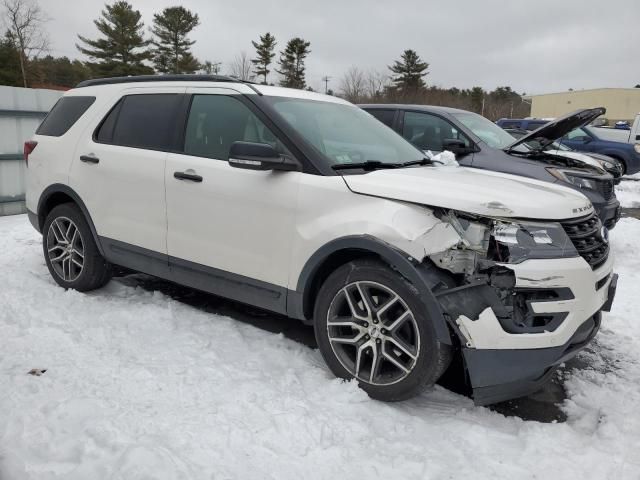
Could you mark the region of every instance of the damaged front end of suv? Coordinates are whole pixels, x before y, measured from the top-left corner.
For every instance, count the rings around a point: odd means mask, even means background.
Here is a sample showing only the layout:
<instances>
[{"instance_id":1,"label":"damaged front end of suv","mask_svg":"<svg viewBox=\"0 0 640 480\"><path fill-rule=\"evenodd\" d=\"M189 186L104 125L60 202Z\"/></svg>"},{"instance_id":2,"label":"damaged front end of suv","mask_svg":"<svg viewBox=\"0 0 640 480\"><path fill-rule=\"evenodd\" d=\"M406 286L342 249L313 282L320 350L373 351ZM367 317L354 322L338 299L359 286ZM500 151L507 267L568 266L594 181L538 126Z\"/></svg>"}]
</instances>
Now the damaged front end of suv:
<instances>
[{"instance_id":1,"label":"damaged front end of suv","mask_svg":"<svg viewBox=\"0 0 640 480\"><path fill-rule=\"evenodd\" d=\"M436 208L434 213L446 227L447 249L427 255L428 259L438 268L432 289L451 328L457 335L476 404L488 404L534 392L552 375L558 365L574 355L594 337L600 325L601 311L608 311L615 293L617 275L613 274L607 232L593 211L582 217L565 221L538 221L484 216Z\"/></svg>"}]
</instances>

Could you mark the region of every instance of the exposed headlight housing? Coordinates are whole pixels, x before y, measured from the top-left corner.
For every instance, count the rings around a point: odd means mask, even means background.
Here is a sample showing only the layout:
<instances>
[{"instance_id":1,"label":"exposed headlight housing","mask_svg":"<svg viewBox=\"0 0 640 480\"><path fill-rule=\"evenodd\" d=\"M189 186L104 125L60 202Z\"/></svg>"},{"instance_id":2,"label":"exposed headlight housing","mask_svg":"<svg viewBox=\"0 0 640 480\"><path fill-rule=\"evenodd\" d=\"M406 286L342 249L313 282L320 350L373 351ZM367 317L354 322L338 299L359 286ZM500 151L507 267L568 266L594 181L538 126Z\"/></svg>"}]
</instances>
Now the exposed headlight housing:
<instances>
[{"instance_id":1,"label":"exposed headlight housing","mask_svg":"<svg viewBox=\"0 0 640 480\"><path fill-rule=\"evenodd\" d=\"M495 220L491 232L491 240L489 254L494 260L505 263L517 263L532 258L557 258L576 257L578 253L573 244L559 223L517 222L502 220Z\"/></svg>"},{"instance_id":2,"label":"exposed headlight housing","mask_svg":"<svg viewBox=\"0 0 640 480\"><path fill-rule=\"evenodd\" d=\"M639 143L635 143L634 146L634 151L635 149L636 153L639 153L640 155L640 145Z\"/></svg>"},{"instance_id":3,"label":"exposed headlight housing","mask_svg":"<svg viewBox=\"0 0 640 480\"><path fill-rule=\"evenodd\" d=\"M576 175L574 171L568 170L564 170L550 167L546 169L550 173L555 177L563 182L571 184L581 189L597 190L596 182L593 178L577 175Z\"/></svg>"}]
</instances>

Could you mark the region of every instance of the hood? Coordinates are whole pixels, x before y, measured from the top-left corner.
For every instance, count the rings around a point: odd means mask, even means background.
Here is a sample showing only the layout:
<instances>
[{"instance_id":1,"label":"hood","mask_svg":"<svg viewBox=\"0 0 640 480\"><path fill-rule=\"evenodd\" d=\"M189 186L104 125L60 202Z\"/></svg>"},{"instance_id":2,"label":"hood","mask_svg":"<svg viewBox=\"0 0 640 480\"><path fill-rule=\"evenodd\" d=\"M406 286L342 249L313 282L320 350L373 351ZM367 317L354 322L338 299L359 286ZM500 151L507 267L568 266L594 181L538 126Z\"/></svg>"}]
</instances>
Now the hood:
<instances>
[{"instance_id":1,"label":"hood","mask_svg":"<svg viewBox=\"0 0 640 480\"><path fill-rule=\"evenodd\" d=\"M606 113L606 109L603 107L588 109L582 109L553 120L536 130L520 138L503 150L507 151L511 150L517 146L525 144L529 142L535 141L540 144L540 149L544 148L573 130L586 125L590 123L598 117Z\"/></svg>"},{"instance_id":2,"label":"hood","mask_svg":"<svg viewBox=\"0 0 640 480\"><path fill-rule=\"evenodd\" d=\"M591 203L581 194L571 189L546 182L494 172L461 167L415 167L411 168L380 170L365 174L343 176L344 181L353 192L379 197L436 207L451 209L486 216L539 219L540 220L559 220L584 216L593 210Z\"/></svg>"}]
</instances>

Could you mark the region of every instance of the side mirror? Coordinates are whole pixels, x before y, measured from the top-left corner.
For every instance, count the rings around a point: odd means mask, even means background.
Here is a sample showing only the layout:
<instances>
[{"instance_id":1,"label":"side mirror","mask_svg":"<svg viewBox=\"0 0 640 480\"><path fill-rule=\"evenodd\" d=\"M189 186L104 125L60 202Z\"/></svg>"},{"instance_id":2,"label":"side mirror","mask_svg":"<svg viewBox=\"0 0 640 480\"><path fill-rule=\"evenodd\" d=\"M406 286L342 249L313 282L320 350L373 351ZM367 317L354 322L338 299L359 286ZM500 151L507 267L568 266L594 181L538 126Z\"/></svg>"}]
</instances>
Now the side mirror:
<instances>
[{"instance_id":1,"label":"side mirror","mask_svg":"<svg viewBox=\"0 0 640 480\"><path fill-rule=\"evenodd\" d=\"M461 155L470 153L473 150L466 146L466 144L463 140L457 139L443 139L443 150L448 150L457 155Z\"/></svg>"},{"instance_id":2,"label":"side mirror","mask_svg":"<svg viewBox=\"0 0 640 480\"><path fill-rule=\"evenodd\" d=\"M280 155L271 145L267 144L237 141L232 144L230 149L228 162L232 167L256 170L271 170L292 171L299 170L299 165L297 161L284 155Z\"/></svg>"},{"instance_id":3,"label":"side mirror","mask_svg":"<svg viewBox=\"0 0 640 480\"><path fill-rule=\"evenodd\" d=\"M581 141L586 144L586 143L590 143L592 140L593 139L589 136L585 136L587 135L580 137L580 141Z\"/></svg>"}]
</instances>

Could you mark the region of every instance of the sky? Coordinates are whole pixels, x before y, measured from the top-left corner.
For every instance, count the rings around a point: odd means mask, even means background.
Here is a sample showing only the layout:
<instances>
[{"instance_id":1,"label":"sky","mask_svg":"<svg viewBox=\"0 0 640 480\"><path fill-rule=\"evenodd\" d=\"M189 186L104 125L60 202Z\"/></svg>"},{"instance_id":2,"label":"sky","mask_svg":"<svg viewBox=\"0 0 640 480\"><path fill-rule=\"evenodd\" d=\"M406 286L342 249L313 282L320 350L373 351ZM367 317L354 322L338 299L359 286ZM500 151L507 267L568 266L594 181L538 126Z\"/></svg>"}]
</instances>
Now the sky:
<instances>
[{"instance_id":1,"label":"sky","mask_svg":"<svg viewBox=\"0 0 640 480\"><path fill-rule=\"evenodd\" d=\"M640 82L640 63L637 56L640 43L640 0L537 0L533 1L463 0L454 1L412 0L381 1L349 0L297 1L289 0L180 0L129 0L141 12L147 33L155 12L179 4L199 14L201 24L190 36L196 42L192 50L198 59L222 63L222 73L228 73L234 57L244 50L251 57L254 52L251 41L268 31L276 36L278 53L290 38L300 36L311 42L311 53L307 60L307 83L317 90L325 89L321 77L330 76L329 88L338 90L345 71L352 66L389 74L388 66L407 49L413 49L430 64L427 84L443 87L469 88L477 85L491 90L498 86L511 86L516 92L531 94L605 87L633 87ZM75 47L77 33L93 39L99 34L92 21L98 17L105 2L101 0L38 0L50 19L46 26L50 36L52 55L84 59ZM277 74L272 74L270 81L277 81Z\"/></svg>"}]
</instances>

